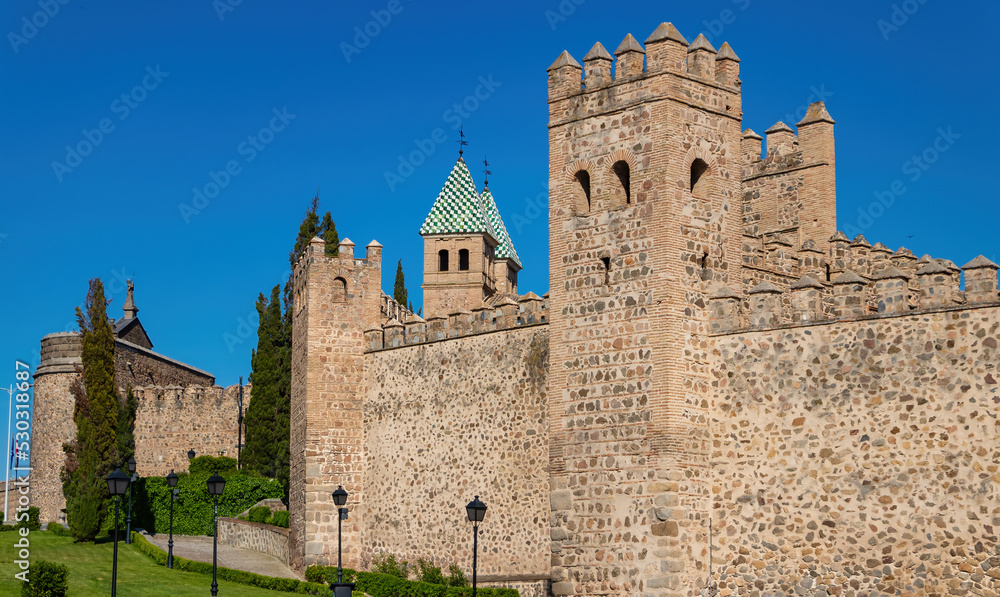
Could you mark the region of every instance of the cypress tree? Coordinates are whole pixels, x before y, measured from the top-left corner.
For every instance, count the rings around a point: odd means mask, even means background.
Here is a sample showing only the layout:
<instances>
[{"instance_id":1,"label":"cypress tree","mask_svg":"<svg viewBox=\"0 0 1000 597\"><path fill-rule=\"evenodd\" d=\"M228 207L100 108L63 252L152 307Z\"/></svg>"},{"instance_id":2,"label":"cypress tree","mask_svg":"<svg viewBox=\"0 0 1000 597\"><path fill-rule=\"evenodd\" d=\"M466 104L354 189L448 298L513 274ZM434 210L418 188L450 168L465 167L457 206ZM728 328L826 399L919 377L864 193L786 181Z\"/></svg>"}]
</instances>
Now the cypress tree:
<instances>
[{"instance_id":1,"label":"cypress tree","mask_svg":"<svg viewBox=\"0 0 1000 597\"><path fill-rule=\"evenodd\" d=\"M259 319L257 348L252 352L250 382L252 386L252 396L246 416L246 446L242 454L243 467L266 476L282 479L287 488L288 447L289 437L289 403L283 389L286 367L290 378L286 346L286 337L281 309L280 284L272 289L270 301L260 294L256 303Z\"/></svg>"},{"instance_id":2,"label":"cypress tree","mask_svg":"<svg viewBox=\"0 0 1000 597\"><path fill-rule=\"evenodd\" d=\"M317 212L319 199L317 193L312 200L309 208L305 214L298 233L292 250L289 255L290 265L293 267L298 258L305 250L311 240L316 236L320 235L319 218Z\"/></svg>"},{"instance_id":3,"label":"cypress tree","mask_svg":"<svg viewBox=\"0 0 1000 597\"><path fill-rule=\"evenodd\" d=\"M401 260L399 260L396 271L394 289L394 297L395 301L405 308L408 304L408 293L405 287L405 279L401 262Z\"/></svg>"},{"instance_id":4,"label":"cypress tree","mask_svg":"<svg viewBox=\"0 0 1000 597\"><path fill-rule=\"evenodd\" d=\"M329 210L324 215L320 225L321 235L325 242L325 255L335 257L339 255L339 244L340 240Z\"/></svg>"},{"instance_id":5,"label":"cypress tree","mask_svg":"<svg viewBox=\"0 0 1000 597\"><path fill-rule=\"evenodd\" d=\"M76 314L82 338L82 379L72 384L71 391L75 398L74 417L78 432L73 442L64 446L66 461L61 474L67 505L67 519L73 536L79 541L91 541L100 529L108 496L104 477L120 463L119 444L119 415L122 407L115 388L114 365L114 335L106 313L107 302L102 281L96 277L90 281L84 309L76 308Z\"/></svg>"},{"instance_id":6,"label":"cypress tree","mask_svg":"<svg viewBox=\"0 0 1000 597\"><path fill-rule=\"evenodd\" d=\"M246 432L246 445L242 453L243 467L277 479L284 485L287 496L289 486L291 366L292 322L291 274L283 287L284 309L282 309L281 285L273 287L269 301L260 293L256 305L259 317L258 345L252 352L250 381L252 387L250 404L245 418ZM318 193L312 200L303 218L288 258L292 267L308 246L311 240L318 236L325 240L325 255L336 257L339 251L339 236L329 211L318 218Z\"/></svg>"}]
</instances>

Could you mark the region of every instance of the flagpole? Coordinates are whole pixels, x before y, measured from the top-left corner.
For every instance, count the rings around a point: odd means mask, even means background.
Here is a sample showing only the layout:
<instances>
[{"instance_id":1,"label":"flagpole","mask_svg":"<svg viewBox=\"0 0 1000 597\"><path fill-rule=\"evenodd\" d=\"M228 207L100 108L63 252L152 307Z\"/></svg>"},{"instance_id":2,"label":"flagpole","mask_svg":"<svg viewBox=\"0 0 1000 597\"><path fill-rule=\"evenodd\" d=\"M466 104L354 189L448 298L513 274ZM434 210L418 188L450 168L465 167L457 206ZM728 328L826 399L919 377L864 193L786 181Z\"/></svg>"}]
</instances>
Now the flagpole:
<instances>
[{"instance_id":1,"label":"flagpole","mask_svg":"<svg viewBox=\"0 0 1000 597\"><path fill-rule=\"evenodd\" d=\"M10 470L10 463L12 454L8 454L6 461L5 486L4 497L4 506L3 517L4 523L8 523L8 502L10 486L9 480ZM9 394L8 414L6 430L7 428L8 437L10 437L10 430L13 390L12 384L7 390Z\"/></svg>"}]
</instances>

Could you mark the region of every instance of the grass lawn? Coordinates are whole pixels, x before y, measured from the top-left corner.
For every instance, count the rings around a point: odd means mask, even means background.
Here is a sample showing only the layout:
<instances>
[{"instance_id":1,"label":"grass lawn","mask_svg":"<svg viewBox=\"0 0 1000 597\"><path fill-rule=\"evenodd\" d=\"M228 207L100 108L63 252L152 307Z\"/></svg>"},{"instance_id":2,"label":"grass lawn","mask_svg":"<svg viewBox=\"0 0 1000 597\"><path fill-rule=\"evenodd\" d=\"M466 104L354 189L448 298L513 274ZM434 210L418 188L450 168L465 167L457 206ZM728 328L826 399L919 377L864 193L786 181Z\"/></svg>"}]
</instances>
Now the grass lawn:
<instances>
[{"instance_id":1,"label":"grass lawn","mask_svg":"<svg viewBox=\"0 0 1000 597\"><path fill-rule=\"evenodd\" d=\"M110 592L113 546L110 541L87 544L75 544L71 537L60 537L44 531L36 531L29 534L31 562L43 559L69 566L69 595L76 597L106 597ZM211 575L176 571L157 565L134 546L119 542L117 581L117 596L122 597L181 597L194 596L203 597L210 594ZM17 557L16 543L20 538L17 532L0 532L0 596L19 596L22 582L13 576L21 570L13 562ZM278 592L219 580L219 596L274 597L280 595L291 597L293 593Z\"/></svg>"}]
</instances>

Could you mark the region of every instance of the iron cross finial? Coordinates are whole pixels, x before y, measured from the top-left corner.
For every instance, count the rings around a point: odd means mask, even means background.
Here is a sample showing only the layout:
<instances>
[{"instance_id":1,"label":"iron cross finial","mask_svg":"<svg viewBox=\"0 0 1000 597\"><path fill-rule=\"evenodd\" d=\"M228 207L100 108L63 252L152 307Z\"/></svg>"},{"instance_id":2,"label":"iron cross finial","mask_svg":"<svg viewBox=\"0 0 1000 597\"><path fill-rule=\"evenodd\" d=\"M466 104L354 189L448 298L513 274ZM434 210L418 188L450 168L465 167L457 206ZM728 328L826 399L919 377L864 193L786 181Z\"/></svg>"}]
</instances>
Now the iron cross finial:
<instances>
[{"instance_id":1,"label":"iron cross finial","mask_svg":"<svg viewBox=\"0 0 1000 597\"><path fill-rule=\"evenodd\" d=\"M485 155L483 160L484 168L483 172L485 177L484 182L484 186L488 186L488 176L493 173L489 169L489 165Z\"/></svg>"},{"instance_id":2,"label":"iron cross finial","mask_svg":"<svg viewBox=\"0 0 1000 597\"><path fill-rule=\"evenodd\" d=\"M464 127L460 129L460 140L457 142L460 146L459 154L460 158L463 156L464 150L464 146L468 145L468 143L465 139L464 131Z\"/></svg>"}]
</instances>

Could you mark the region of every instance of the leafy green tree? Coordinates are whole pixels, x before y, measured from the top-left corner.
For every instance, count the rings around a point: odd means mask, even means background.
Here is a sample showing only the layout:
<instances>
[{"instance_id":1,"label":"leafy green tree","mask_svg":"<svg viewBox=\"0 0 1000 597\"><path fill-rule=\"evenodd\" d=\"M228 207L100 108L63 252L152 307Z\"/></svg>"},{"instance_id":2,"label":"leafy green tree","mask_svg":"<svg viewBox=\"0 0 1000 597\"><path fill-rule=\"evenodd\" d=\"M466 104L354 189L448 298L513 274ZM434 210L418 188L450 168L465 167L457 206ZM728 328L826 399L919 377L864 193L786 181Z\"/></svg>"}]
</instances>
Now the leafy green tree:
<instances>
[{"instance_id":1,"label":"leafy green tree","mask_svg":"<svg viewBox=\"0 0 1000 597\"><path fill-rule=\"evenodd\" d=\"M82 337L82 376L70 386L75 400L73 419L77 427L77 434L72 442L64 446L66 461L61 473L64 493L67 501L67 520L74 538L80 541L89 541L95 538L101 526L108 496L104 477L120 464L119 416L121 405L115 386L114 365L114 335L106 313L107 305L103 284L98 277L90 281L84 309L76 308L76 314Z\"/></svg>"},{"instance_id":2,"label":"leafy green tree","mask_svg":"<svg viewBox=\"0 0 1000 597\"><path fill-rule=\"evenodd\" d=\"M406 308L408 304L408 293L405 287L405 278L402 267L401 260L399 260L395 276L394 291L394 298L397 303Z\"/></svg>"}]
</instances>

